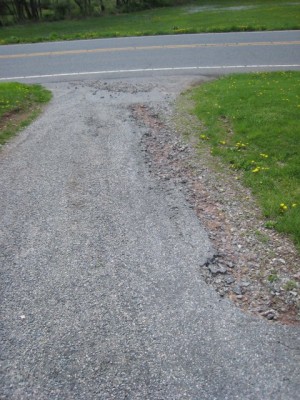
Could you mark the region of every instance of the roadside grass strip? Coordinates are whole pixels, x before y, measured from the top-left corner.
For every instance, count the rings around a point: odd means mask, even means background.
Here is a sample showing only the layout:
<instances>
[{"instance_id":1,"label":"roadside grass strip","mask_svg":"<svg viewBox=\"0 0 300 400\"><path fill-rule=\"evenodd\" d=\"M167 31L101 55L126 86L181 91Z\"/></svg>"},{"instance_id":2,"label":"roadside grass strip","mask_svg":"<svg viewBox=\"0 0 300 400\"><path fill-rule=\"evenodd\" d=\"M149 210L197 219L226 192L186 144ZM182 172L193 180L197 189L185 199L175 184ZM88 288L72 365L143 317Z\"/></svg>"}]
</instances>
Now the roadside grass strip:
<instances>
[{"instance_id":1,"label":"roadside grass strip","mask_svg":"<svg viewBox=\"0 0 300 400\"><path fill-rule=\"evenodd\" d=\"M240 171L242 180L252 191L258 200L266 220L266 227L291 235L296 245L300 250L300 72L273 72L271 73L239 74L223 77L217 80L204 84L192 91L192 97L196 102L195 113L204 126L199 132L199 146L208 145L212 154L219 157L234 170Z\"/></svg>"},{"instance_id":2,"label":"roadside grass strip","mask_svg":"<svg viewBox=\"0 0 300 400\"><path fill-rule=\"evenodd\" d=\"M2 145L6 142L21 129L28 125L41 111L41 105L47 103L51 98L51 92L39 85L30 85L12 82L8 83L0 83L0 145Z\"/></svg>"},{"instance_id":3,"label":"roadside grass strip","mask_svg":"<svg viewBox=\"0 0 300 400\"><path fill-rule=\"evenodd\" d=\"M2 27L0 29L0 44L24 43L49 41L83 39L170 34L216 32L252 31L275 30L287 30L300 29L300 4L298 0L240 0L237 7L236 1L230 0L213 0L209 2L202 0L198 0L192 3L182 6L158 8L125 14L105 14L96 18L76 19L59 21L32 23Z\"/></svg>"}]
</instances>

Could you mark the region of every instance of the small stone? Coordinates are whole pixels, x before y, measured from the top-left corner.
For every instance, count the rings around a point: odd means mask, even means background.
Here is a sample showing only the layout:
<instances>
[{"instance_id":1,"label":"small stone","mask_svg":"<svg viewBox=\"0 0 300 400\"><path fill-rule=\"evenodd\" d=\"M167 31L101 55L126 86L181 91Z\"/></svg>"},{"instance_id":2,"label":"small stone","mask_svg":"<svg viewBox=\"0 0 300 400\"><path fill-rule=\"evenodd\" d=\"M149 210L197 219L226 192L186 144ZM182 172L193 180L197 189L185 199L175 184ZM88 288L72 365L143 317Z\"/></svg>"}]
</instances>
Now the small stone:
<instances>
[{"instance_id":1,"label":"small stone","mask_svg":"<svg viewBox=\"0 0 300 400\"><path fill-rule=\"evenodd\" d=\"M254 269L259 269L260 267L261 266L257 263L253 263L253 261L250 265L249 263L249 268Z\"/></svg>"},{"instance_id":2,"label":"small stone","mask_svg":"<svg viewBox=\"0 0 300 400\"><path fill-rule=\"evenodd\" d=\"M21 315L20 318L21 319L25 319L26 318L25 315Z\"/></svg>"},{"instance_id":3,"label":"small stone","mask_svg":"<svg viewBox=\"0 0 300 400\"><path fill-rule=\"evenodd\" d=\"M230 268L234 268L234 264L231 262L227 262L227 266Z\"/></svg>"},{"instance_id":4,"label":"small stone","mask_svg":"<svg viewBox=\"0 0 300 400\"><path fill-rule=\"evenodd\" d=\"M242 288L238 285L237 285L233 287L232 290L236 295L242 295Z\"/></svg>"},{"instance_id":5,"label":"small stone","mask_svg":"<svg viewBox=\"0 0 300 400\"><path fill-rule=\"evenodd\" d=\"M224 267L219 265L209 265L208 268L213 275L220 274L225 274L227 271L228 270Z\"/></svg>"},{"instance_id":6,"label":"small stone","mask_svg":"<svg viewBox=\"0 0 300 400\"><path fill-rule=\"evenodd\" d=\"M251 283L246 281L242 281L241 283L240 281L240 286L245 287L247 287L251 285Z\"/></svg>"},{"instance_id":7,"label":"small stone","mask_svg":"<svg viewBox=\"0 0 300 400\"><path fill-rule=\"evenodd\" d=\"M262 313L262 316L266 317L269 320L276 320L278 317L277 312L275 310L271 309L268 310Z\"/></svg>"},{"instance_id":8,"label":"small stone","mask_svg":"<svg viewBox=\"0 0 300 400\"><path fill-rule=\"evenodd\" d=\"M260 305L257 310L259 313L262 313L266 311L266 305Z\"/></svg>"},{"instance_id":9,"label":"small stone","mask_svg":"<svg viewBox=\"0 0 300 400\"><path fill-rule=\"evenodd\" d=\"M225 281L227 284L231 284L235 282L235 278L232 276L228 276L225 280Z\"/></svg>"},{"instance_id":10,"label":"small stone","mask_svg":"<svg viewBox=\"0 0 300 400\"><path fill-rule=\"evenodd\" d=\"M236 298L240 300L243 299L244 296L242 295L237 295Z\"/></svg>"}]
</instances>

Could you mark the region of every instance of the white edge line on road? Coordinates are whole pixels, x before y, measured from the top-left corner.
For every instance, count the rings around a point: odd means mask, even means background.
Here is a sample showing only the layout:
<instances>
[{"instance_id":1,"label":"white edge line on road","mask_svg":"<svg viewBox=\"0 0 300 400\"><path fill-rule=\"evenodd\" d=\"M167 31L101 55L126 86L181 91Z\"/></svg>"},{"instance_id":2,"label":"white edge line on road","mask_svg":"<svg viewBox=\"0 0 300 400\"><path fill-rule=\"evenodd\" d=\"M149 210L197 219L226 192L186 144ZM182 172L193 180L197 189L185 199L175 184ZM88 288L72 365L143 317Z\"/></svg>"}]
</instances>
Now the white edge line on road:
<instances>
[{"instance_id":1,"label":"white edge line on road","mask_svg":"<svg viewBox=\"0 0 300 400\"><path fill-rule=\"evenodd\" d=\"M0 81L14 80L25 79L31 79L63 77L72 76L95 75L126 73L152 72L174 71L199 70L218 70L248 68L246 69L259 68L291 68L300 67L300 64L278 64L276 65L245 65L223 66L203 66L181 67L170 67L137 69L119 70L94 71L88 72L61 73L57 74L34 75L28 76L20 76L14 77L0 78Z\"/></svg>"}]
</instances>

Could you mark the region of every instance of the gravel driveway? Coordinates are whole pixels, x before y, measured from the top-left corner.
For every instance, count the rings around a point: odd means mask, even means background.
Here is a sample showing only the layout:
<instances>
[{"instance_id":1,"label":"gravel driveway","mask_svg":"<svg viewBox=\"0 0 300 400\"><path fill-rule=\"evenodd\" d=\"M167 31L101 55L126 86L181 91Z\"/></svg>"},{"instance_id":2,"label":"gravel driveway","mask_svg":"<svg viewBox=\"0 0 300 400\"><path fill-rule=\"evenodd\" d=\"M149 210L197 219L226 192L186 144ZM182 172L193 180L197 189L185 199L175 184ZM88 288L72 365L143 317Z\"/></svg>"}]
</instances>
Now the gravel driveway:
<instances>
[{"instance_id":1,"label":"gravel driveway","mask_svg":"<svg viewBox=\"0 0 300 400\"><path fill-rule=\"evenodd\" d=\"M198 268L215 254L203 228L179 187L168 181L160 184L150 175L140 141L148 130L135 120L131 111L134 104L153 105L168 113L170 102L189 81L177 77L158 80L97 81L47 84L55 95L46 112L0 153L1 207L0 221L2 322L1 331L1 399L194 399L264 399L300 399L300 355L299 328L271 324L242 313L229 300L223 299L202 278Z\"/></svg>"}]
</instances>

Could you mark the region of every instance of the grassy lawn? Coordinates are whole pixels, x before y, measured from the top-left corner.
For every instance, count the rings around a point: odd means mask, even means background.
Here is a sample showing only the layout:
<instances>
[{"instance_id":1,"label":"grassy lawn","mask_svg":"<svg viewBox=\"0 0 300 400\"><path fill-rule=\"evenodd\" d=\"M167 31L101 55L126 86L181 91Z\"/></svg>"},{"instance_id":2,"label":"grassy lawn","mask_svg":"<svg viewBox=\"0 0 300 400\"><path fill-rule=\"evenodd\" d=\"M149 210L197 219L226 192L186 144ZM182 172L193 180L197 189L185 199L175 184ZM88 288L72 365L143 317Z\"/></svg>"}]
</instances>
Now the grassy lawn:
<instances>
[{"instance_id":1,"label":"grassy lawn","mask_svg":"<svg viewBox=\"0 0 300 400\"><path fill-rule=\"evenodd\" d=\"M127 36L211 32L298 29L300 28L300 3L296 0L241 0L237 3L233 0L213 0L209 2L202 0L197 0L189 5L175 7L161 8L127 14L100 16L102 17L77 20L69 20L54 22L44 22L33 24L18 25L0 28L0 44L79 39Z\"/></svg>"},{"instance_id":2,"label":"grassy lawn","mask_svg":"<svg viewBox=\"0 0 300 400\"><path fill-rule=\"evenodd\" d=\"M51 93L39 85L28 85L17 83L0 83L0 145L5 144L11 136L15 135L18 131L26 126L31 122L33 118L37 116L41 110L41 105L47 102L51 99Z\"/></svg>"},{"instance_id":3,"label":"grassy lawn","mask_svg":"<svg viewBox=\"0 0 300 400\"><path fill-rule=\"evenodd\" d=\"M300 97L300 72L275 72L273 73L241 74L224 77L218 80L207 83L193 90L192 96L196 103L195 113L204 124L204 128L199 132L200 144L210 146L212 154L220 157L234 169L240 170L245 184L250 187L261 205L266 221L266 226L291 235L300 249Z\"/></svg>"}]
</instances>

